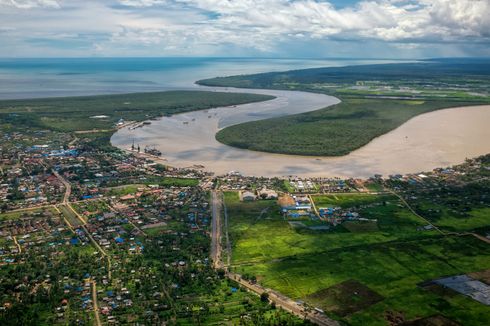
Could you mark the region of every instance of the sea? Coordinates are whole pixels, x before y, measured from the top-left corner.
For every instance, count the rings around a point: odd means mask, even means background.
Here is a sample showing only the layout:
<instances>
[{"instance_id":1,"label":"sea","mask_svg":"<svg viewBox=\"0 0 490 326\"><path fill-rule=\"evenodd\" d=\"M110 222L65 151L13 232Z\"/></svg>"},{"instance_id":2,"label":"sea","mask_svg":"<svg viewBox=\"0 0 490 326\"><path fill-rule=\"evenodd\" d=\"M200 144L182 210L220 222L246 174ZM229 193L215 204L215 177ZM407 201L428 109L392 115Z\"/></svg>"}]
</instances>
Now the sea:
<instances>
[{"instance_id":1,"label":"sea","mask_svg":"<svg viewBox=\"0 0 490 326\"><path fill-rule=\"evenodd\" d=\"M193 89L197 80L214 77L276 71L281 71L321 67L333 67L366 64L400 62L395 60L377 59L292 59L270 58L218 58L214 57L202 58L170 58L18 58L12 59L8 58L0 59L0 99L17 99L51 97L92 95L159 91L183 89Z\"/></svg>"}]
</instances>

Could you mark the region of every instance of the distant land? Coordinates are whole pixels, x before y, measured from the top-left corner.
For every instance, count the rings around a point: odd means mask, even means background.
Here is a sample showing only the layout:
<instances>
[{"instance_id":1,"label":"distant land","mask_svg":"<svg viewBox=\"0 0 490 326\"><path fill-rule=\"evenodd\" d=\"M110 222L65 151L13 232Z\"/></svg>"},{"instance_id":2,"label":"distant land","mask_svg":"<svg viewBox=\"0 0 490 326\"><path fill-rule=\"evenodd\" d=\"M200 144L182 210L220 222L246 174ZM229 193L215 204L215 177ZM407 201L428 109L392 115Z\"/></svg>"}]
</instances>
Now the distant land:
<instances>
[{"instance_id":1,"label":"distant land","mask_svg":"<svg viewBox=\"0 0 490 326\"><path fill-rule=\"evenodd\" d=\"M373 139L394 129L410 119L420 114L445 108L477 105L490 103L490 59L433 59L414 63L404 63L321 68L213 78L197 81L201 85L227 87L295 90L322 93L334 96L342 100L340 104L312 112L239 124L225 128L217 133L216 139L225 144L240 148L273 153L321 156L341 156L365 145Z\"/></svg>"}]
</instances>

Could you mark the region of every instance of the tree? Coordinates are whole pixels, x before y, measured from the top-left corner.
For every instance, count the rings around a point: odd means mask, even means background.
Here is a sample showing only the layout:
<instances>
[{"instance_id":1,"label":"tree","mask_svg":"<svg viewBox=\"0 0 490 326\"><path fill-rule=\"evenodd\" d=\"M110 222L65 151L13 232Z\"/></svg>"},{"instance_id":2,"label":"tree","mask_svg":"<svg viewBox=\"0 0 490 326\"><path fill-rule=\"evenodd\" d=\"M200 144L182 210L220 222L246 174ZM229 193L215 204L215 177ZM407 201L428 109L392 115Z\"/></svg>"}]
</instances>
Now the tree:
<instances>
[{"instance_id":1,"label":"tree","mask_svg":"<svg viewBox=\"0 0 490 326\"><path fill-rule=\"evenodd\" d=\"M263 292L260 296L260 300L263 302L268 302L269 300L269 294L267 292Z\"/></svg>"}]
</instances>

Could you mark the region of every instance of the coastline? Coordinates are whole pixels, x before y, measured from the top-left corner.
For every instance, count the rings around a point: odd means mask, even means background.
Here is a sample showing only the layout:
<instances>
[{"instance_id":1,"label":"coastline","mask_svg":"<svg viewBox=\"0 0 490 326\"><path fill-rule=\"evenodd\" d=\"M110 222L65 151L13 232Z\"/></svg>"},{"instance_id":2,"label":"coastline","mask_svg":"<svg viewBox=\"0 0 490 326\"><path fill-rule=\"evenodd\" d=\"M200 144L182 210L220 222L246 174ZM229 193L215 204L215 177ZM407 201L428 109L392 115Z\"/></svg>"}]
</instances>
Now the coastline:
<instances>
[{"instance_id":1,"label":"coastline","mask_svg":"<svg viewBox=\"0 0 490 326\"><path fill-rule=\"evenodd\" d=\"M401 153L399 148L381 150L380 145L399 133L403 133L407 125L416 124L421 117L444 114L450 110L462 111L474 109L479 110L490 107L489 105L454 107L441 109L415 116L396 128L373 139L365 145L344 156L335 157L321 156L307 156L259 152L227 146L216 141L214 137L215 133L222 128L232 125L233 117L228 117L224 124L218 123L214 125L201 120L200 132L195 139L181 132L183 120L198 119L203 111L195 111L161 118L160 122L154 121L159 126L151 125L141 129L132 137L145 141L156 143L158 149L163 152L163 159L158 158L167 165L181 168L195 166L204 166L203 170L220 174L224 174L232 170L238 170L246 175L261 176L283 176L296 175L307 177L329 176L352 177L369 177L375 174L413 173L435 168L440 166L461 163L465 157L476 156L490 152L490 147L482 152L470 153L459 159L449 158L444 159L444 154L439 153L438 158L428 158L434 164L415 164L413 169L397 168L397 160L393 161L393 155L386 157L379 157L385 152ZM236 92L258 92L271 95L277 90L262 90L212 87L213 90ZM118 148L125 149L124 141L120 137L120 130L111 137L111 143ZM215 108L207 111L214 113L227 108ZM177 130L168 130L173 124L165 119L171 119ZM280 92L302 93L310 95L318 93L282 91ZM234 111L241 110L248 105L238 105ZM386 162L393 162L395 166L389 169ZM267 102L254 103L255 107L262 106ZM180 136L174 138L170 134L175 132ZM203 146L195 146L197 139ZM368 160L369 155L374 155L374 159ZM412 146L412 150L423 145ZM261 120L254 116L252 121ZM318 108L310 108L308 112ZM245 117L243 111L240 117ZM407 152L402 147L401 152ZM473 127L468 132L474 131ZM202 131L207 128L207 132Z\"/></svg>"}]
</instances>

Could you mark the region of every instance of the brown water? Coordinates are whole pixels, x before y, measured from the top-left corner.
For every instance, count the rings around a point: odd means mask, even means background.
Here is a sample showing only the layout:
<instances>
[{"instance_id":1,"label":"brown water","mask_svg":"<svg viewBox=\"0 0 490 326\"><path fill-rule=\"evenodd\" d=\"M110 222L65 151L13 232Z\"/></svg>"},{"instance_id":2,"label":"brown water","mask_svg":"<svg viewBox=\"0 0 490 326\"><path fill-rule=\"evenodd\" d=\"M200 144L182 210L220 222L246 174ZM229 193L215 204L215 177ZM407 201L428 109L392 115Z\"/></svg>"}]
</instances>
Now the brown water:
<instances>
[{"instance_id":1,"label":"brown water","mask_svg":"<svg viewBox=\"0 0 490 326\"><path fill-rule=\"evenodd\" d=\"M111 140L114 145L125 150L129 149L133 140L142 146L153 145L163 152L163 156L171 166L188 167L196 165L203 165L207 171L224 174L234 170L246 175L267 176L285 176L294 175L307 177L324 176L355 177L367 177L377 174L385 175L398 173L402 174L425 171L460 163L466 158L490 153L490 105L441 110L417 116L398 128L375 139L365 146L345 156L339 157L308 157L265 153L239 149L223 145L215 140L215 134L221 128L243 122L316 110L337 103L338 99L325 95L301 92L262 90L246 90L229 89L225 91L240 91L275 95L277 99L265 102L186 113L160 119L147 126L133 130L125 128L114 134Z\"/></svg>"}]
</instances>

